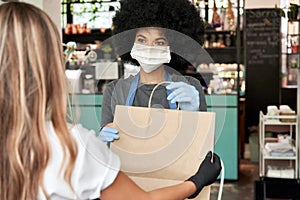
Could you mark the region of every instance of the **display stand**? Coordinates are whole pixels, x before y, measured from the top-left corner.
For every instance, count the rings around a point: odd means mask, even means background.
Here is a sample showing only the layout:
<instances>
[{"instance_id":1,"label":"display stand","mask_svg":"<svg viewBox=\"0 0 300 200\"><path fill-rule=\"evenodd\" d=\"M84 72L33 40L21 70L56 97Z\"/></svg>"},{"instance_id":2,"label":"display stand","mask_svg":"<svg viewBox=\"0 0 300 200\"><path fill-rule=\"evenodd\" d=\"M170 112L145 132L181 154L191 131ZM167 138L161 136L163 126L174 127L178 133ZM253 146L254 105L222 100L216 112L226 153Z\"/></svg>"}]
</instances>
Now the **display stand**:
<instances>
[{"instance_id":1,"label":"display stand","mask_svg":"<svg viewBox=\"0 0 300 200\"><path fill-rule=\"evenodd\" d=\"M260 111L260 126L259 130L260 148L260 160L259 164L260 180L255 182L255 199L278 198L289 198L296 199L300 198L300 192L299 169L299 146L298 123L298 119L297 115L277 115L275 116L265 115ZM266 127L273 128L275 131L280 129L275 127L286 127L289 132L289 136L294 139L289 143L292 144L294 154L290 155L279 155L273 156L266 148L266 143L270 142L266 136ZM288 175L283 173L279 175L280 170L277 170L277 174L275 173L267 173L271 170L270 166L275 163L278 167L278 163L282 167L281 172L286 170L290 173Z\"/></svg>"},{"instance_id":2,"label":"display stand","mask_svg":"<svg viewBox=\"0 0 300 200\"><path fill-rule=\"evenodd\" d=\"M287 176L285 175L281 175L277 176L279 178L299 178L298 172L299 170L298 164L299 162L298 150L299 152L298 131L298 123L296 115L279 115L273 116L269 115L265 115L260 111L260 125L259 129L260 153L260 160L259 164L260 174L261 177L276 177L276 174L272 175L268 172L267 167L270 167L271 163L265 164L269 161L276 161L277 165L283 162L287 161L288 165L287 166L281 165L284 168L288 168L292 169L292 175ZM268 141L266 137L266 126L272 126L275 130L281 128L278 126L287 126L289 133L289 137L292 139L286 143L280 143L272 141ZM266 146L270 145L272 144L283 144L292 146L292 151L288 154L285 153L273 154L267 150ZM275 170L279 172L281 170Z\"/></svg>"}]
</instances>

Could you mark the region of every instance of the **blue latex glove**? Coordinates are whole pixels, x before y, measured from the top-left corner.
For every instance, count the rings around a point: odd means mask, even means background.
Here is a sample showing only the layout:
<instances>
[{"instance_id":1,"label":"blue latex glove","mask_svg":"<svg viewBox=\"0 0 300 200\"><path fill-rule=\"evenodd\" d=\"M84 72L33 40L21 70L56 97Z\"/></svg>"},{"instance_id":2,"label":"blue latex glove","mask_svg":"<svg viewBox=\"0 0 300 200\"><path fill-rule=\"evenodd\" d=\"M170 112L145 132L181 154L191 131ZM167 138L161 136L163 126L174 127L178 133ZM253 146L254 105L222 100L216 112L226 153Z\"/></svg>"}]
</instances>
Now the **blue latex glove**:
<instances>
[{"instance_id":1,"label":"blue latex glove","mask_svg":"<svg viewBox=\"0 0 300 200\"><path fill-rule=\"evenodd\" d=\"M167 89L173 91L168 95L167 99L172 101L170 102L172 103L179 102L180 108L183 110L195 111L199 110L200 101L199 100L199 93L195 87L186 83L182 82L173 82L166 86Z\"/></svg>"},{"instance_id":2,"label":"blue latex glove","mask_svg":"<svg viewBox=\"0 0 300 200\"><path fill-rule=\"evenodd\" d=\"M103 127L100 132L99 136L97 137L100 139L104 142L108 143L109 142L113 142L115 140L119 139L118 130L114 128L110 127Z\"/></svg>"}]
</instances>

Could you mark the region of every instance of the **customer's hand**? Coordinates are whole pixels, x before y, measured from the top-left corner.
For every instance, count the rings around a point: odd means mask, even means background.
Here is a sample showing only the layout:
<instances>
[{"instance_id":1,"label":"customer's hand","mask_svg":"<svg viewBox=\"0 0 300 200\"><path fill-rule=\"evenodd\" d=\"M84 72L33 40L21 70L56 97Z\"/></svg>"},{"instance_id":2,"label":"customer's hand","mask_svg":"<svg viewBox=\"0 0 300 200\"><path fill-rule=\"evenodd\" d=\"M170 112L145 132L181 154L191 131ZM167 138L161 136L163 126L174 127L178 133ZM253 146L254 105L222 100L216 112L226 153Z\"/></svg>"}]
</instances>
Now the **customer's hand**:
<instances>
[{"instance_id":1,"label":"customer's hand","mask_svg":"<svg viewBox=\"0 0 300 200\"><path fill-rule=\"evenodd\" d=\"M182 82L173 82L166 86L167 89L173 91L168 95L167 99L172 101L170 102L173 103L178 102L180 103L180 107L182 110L186 110L195 111L199 110L199 103L200 105L199 97L199 93L195 87L186 83Z\"/></svg>"},{"instance_id":2,"label":"customer's hand","mask_svg":"<svg viewBox=\"0 0 300 200\"><path fill-rule=\"evenodd\" d=\"M192 195L188 198L195 198L200 192L203 188L205 186L207 186L215 182L222 168L220 159L218 155L209 151L204 159L195 175L194 175L187 180L187 181L191 181L196 185L197 189L197 191ZM212 157L213 155L213 159Z\"/></svg>"},{"instance_id":3,"label":"customer's hand","mask_svg":"<svg viewBox=\"0 0 300 200\"><path fill-rule=\"evenodd\" d=\"M119 139L118 130L114 128L110 127L103 127L100 132L98 138L102 140L102 141L107 143L109 142L113 142L115 140Z\"/></svg>"}]
</instances>

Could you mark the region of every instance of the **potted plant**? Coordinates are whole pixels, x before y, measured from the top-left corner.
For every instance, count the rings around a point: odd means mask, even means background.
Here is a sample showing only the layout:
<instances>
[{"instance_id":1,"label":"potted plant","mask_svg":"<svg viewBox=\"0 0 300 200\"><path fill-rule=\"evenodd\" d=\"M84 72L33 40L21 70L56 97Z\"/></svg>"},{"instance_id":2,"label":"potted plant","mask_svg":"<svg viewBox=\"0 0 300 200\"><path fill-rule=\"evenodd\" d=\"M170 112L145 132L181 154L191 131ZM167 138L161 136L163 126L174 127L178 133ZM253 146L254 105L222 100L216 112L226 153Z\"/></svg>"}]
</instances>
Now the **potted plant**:
<instances>
[{"instance_id":1,"label":"potted plant","mask_svg":"<svg viewBox=\"0 0 300 200\"><path fill-rule=\"evenodd\" d=\"M105 59L110 59L111 58L112 48L110 45L111 44L102 44L101 46L101 50L102 50L104 54L103 55Z\"/></svg>"},{"instance_id":2,"label":"potted plant","mask_svg":"<svg viewBox=\"0 0 300 200\"><path fill-rule=\"evenodd\" d=\"M289 21L292 21L297 20L298 16L298 14L300 6L296 4L292 3L290 3L289 10L287 13Z\"/></svg>"}]
</instances>

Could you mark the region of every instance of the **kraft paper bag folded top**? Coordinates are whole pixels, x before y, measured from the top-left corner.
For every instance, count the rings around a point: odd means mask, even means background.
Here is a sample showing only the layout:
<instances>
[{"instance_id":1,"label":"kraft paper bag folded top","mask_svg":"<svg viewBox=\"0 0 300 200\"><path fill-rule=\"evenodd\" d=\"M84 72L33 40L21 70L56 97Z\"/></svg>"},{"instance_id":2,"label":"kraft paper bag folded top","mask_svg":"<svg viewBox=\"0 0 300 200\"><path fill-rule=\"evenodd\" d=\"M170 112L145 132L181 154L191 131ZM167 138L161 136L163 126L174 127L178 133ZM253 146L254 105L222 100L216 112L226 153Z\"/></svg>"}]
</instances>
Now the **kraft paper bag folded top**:
<instances>
[{"instance_id":1,"label":"kraft paper bag folded top","mask_svg":"<svg viewBox=\"0 0 300 200\"><path fill-rule=\"evenodd\" d=\"M158 188L175 184L184 181L194 174L198 169L200 164L205 157L208 151L213 151L214 139L215 113L209 112L199 112L153 108L116 105L113 127L119 130L120 139L111 143L111 150L120 156L121 162L121 170L131 177L139 186L148 191ZM203 189L196 199L208 200L210 196L210 186Z\"/></svg>"}]
</instances>

